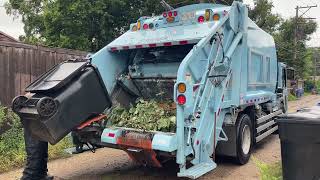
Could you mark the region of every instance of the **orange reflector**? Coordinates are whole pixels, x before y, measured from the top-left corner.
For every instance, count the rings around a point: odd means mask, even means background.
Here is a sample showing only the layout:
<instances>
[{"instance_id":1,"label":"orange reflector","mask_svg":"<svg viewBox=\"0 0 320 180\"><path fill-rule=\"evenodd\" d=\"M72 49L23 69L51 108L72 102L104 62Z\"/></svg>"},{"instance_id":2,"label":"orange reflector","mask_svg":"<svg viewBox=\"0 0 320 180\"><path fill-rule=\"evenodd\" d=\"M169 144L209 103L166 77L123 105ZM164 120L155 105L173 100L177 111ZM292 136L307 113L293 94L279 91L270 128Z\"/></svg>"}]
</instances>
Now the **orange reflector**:
<instances>
[{"instance_id":1,"label":"orange reflector","mask_svg":"<svg viewBox=\"0 0 320 180\"><path fill-rule=\"evenodd\" d=\"M210 10L208 8L205 12L205 20L208 21L210 20Z\"/></svg>"},{"instance_id":2,"label":"orange reflector","mask_svg":"<svg viewBox=\"0 0 320 180\"><path fill-rule=\"evenodd\" d=\"M218 14L214 14L213 17L214 22L215 21L219 21L220 19L220 15Z\"/></svg>"},{"instance_id":3,"label":"orange reflector","mask_svg":"<svg viewBox=\"0 0 320 180\"><path fill-rule=\"evenodd\" d=\"M180 83L179 85L178 83L178 92L181 93L185 93L186 91L186 85L184 83Z\"/></svg>"},{"instance_id":4,"label":"orange reflector","mask_svg":"<svg viewBox=\"0 0 320 180\"><path fill-rule=\"evenodd\" d=\"M168 23L172 23L176 20L175 19L174 17L169 17L171 16L167 17L167 21Z\"/></svg>"},{"instance_id":5,"label":"orange reflector","mask_svg":"<svg viewBox=\"0 0 320 180\"><path fill-rule=\"evenodd\" d=\"M139 20L137 23L137 29L140 30L141 28L141 22Z\"/></svg>"}]
</instances>

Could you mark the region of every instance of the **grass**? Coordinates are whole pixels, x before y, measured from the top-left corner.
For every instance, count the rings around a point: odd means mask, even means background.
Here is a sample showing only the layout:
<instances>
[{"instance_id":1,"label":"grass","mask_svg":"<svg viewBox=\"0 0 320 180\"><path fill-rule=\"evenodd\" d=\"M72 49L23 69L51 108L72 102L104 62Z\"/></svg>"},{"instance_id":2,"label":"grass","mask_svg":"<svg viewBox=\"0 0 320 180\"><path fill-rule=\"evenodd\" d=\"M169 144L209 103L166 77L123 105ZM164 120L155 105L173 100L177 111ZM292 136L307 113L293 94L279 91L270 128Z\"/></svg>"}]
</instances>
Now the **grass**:
<instances>
[{"instance_id":1,"label":"grass","mask_svg":"<svg viewBox=\"0 0 320 180\"><path fill-rule=\"evenodd\" d=\"M288 101L296 101L297 99L297 97L290 93L289 93L288 97Z\"/></svg>"},{"instance_id":2,"label":"grass","mask_svg":"<svg viewBox=\"0 0 320 180\"><path fill-rule=\"evenodd\" d=\"M310 92L304 92L304 96L309 96L313 94Z\"/></svg>"},{"instance_id":3,"label":"grass","mask_svg":"<svg viewBox=\"0 0 320 180\"><path fill-rule=\"evenodd\" d=\"M49 160L52 160L62 158L68 157L71 156L64 151L65 149L73 147L73 145L71 141L70 137L66 137L57 144L53 146L54 145L49 145L48 153L49 157Z\"/></svg>"},{"instance_id":4,"label":"grass","mask_svg":"<svg viewBox=\"0 0 320 180\"><path fill-rule=\"evenodd\" d=\"M19 117L10 110L0 106L0 129L3 124L8 124L9 122L11 128L0 135L0 173L12 170L12 169L22 167L25 163L26 157L22 125L20 123ZM66 138L54 146L49 145L49 152L48 150L50 160L59 158L63 158L69 156L63 150L67 148L72 147L72 141L68 138Z\"/></svg>"},{"instance_id":5,"label":"grass","mask_svg":"<svg viewBox=\"0 0 320 180\"><path fill-rule=\"evenodd\" d=\"M255 157L254 160L256 164L259 169L261 176L260 180L282 180L282 167L280 162L272 164L267 164L258 160Z\"/></svg>"}]
</instances>

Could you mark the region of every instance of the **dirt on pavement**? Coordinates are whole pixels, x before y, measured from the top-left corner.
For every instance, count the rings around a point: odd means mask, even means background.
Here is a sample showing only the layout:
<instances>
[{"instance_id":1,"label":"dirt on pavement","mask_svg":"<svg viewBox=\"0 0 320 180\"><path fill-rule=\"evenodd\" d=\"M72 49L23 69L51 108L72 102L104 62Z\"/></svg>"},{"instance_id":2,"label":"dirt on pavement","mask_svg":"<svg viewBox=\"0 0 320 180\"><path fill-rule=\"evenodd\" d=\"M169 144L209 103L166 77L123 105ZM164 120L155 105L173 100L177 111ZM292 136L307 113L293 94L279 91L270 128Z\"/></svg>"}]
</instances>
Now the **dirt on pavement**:
<instances>
[{"instance_id":1,"label":"dirt on pavement","mask_svg":"<svg viewBox=\"0 0 320 180\"><path fill-rule=\"evenodd\" d=\"M119 150L104 148L105 149L100 149L95 153L87 152L73 156L69 158L51 161L48 165L50 175L51 174L59 177L62 179L80 180L113 179L111 180L122 179L152 180L155 179L177 179L176 175L178 168L175 163L169 163L163 168L158 169L142 167L132 162L125 152ZM260 175L259 171L253 159L269 163L279 162L281 160L280 149L280 141L277 135L271 135L256 146L253 151L253 156L248 164L241 166L234 164L232 160L221 158L217 158L218 166L214 171L212 171L199 179L232 180L254 180L259 179ZM312 95L289 103L289 112L294 112L298 109L313 106L320 101L320 96ZM21 176L22 169L18 169L4 174L0 174L0 180L10 180L19 179Z\"/></svg>"}]
</instances>

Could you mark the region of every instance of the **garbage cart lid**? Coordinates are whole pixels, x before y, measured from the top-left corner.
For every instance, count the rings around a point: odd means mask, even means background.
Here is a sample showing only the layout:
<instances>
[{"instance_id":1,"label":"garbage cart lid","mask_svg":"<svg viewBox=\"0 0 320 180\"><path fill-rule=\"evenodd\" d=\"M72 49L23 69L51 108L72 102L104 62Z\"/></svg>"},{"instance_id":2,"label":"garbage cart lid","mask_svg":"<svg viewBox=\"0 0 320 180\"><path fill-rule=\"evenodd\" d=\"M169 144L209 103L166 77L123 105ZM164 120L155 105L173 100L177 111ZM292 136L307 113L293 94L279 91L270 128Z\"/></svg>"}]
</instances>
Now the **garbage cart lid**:
<instances>
[{"instance_id":1,"label":"garbage cart lid","mask_svg":"<svg viewBox=\"0 0 320 180\"><path fill-rule=\"evenodd\" d=\"M315 124L320 125L320 107L318 106L313 106L315 107L302 109L298 112L286 115L280 116L277 121L279 123L286 123L305 124Z\"/></svg>"},{"instance_id":2,"label":"garbage cart lid","mask_svg":"<svg viewBox=\"0 0 320 180\"><path fill-rule=\"evenodd\" d=\"M59 88L68 83L73 77L77 75L77 72L81 71L88 63L87 61L67 61L53 67L53 68L46 73L40 76L36 81L31 84L26 88L26 92L30 92L34 93L43 91L47 91L53 89Z\"/></svg>"}]
</instances>

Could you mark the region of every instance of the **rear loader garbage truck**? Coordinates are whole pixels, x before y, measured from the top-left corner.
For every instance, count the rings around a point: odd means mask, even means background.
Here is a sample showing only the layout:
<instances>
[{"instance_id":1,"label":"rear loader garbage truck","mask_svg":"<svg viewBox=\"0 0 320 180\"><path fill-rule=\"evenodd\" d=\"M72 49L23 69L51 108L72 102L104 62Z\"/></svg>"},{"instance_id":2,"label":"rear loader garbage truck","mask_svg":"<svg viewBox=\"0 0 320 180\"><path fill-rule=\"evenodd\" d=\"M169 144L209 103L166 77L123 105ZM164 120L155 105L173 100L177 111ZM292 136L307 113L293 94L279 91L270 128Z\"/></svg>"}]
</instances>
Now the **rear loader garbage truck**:
<instances>
[{"instance_id":1,"label":"rear loader garbage truck","mask_svg":"<svg viewBox=\"0 0 320 180\"><path fill-rule=\"evenodd\" d=\"M13 100L13 110L21 116L34 136L41 140L55 144L73 130L78 143L89 143L95 147L107 147L120 149L126 151L132 159L144 165L161 167L164 160L174 159L180 168L177 176L195 179L217 168L215 161L216 154L234 157L239 164L247 164L254 145L279 129L274 119L287 111L286 65L278 62L273 38L248 18L248 8L240 2L235 1L231 6L199 3L169 10L160 16L142 17L130 25L130 29L125 33L89 58L82 60L70 60L56 66L29 86L26 91L33 95L28 98L20 96ZM176 106L176 129L172 132L149 131L124 127L104 127L106 115L102 113L118 104L128 106L138 98L147 100L156 98L173 100Z\"/></svg>"}]
</instances>

